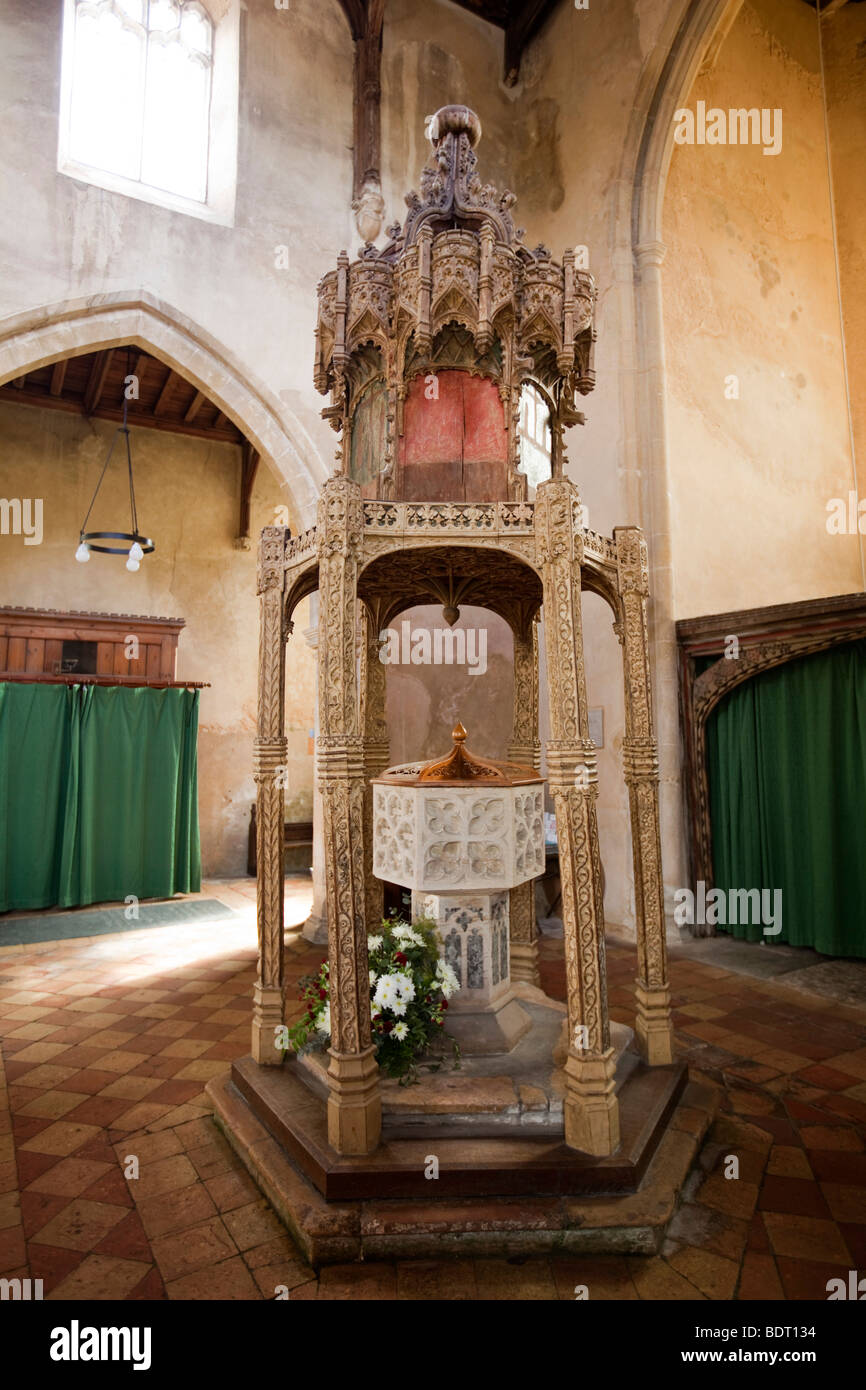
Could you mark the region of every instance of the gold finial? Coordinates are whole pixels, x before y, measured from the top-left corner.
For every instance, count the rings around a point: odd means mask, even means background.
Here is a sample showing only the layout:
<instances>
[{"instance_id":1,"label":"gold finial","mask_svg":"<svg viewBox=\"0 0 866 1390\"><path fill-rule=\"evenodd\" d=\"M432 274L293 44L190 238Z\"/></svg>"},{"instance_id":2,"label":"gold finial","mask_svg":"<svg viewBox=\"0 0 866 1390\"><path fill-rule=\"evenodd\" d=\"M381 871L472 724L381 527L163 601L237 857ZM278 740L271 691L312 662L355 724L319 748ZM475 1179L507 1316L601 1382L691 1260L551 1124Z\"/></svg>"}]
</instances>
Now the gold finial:
<instances>
[{"instance_id":1,"label":"gold finial","mask_svg":"<svg viewBox=\"0 0 866 1390\"><path fill-rule=\"evenodd\" d=\"M418 782L459 782L482 781L488 783L500 783L507 780L498 764L475 757L465 746L467 731L459 720L452 731L453 747L444 758L436 759L424 765L418 775Z\"/></svg>"}]
</instances>

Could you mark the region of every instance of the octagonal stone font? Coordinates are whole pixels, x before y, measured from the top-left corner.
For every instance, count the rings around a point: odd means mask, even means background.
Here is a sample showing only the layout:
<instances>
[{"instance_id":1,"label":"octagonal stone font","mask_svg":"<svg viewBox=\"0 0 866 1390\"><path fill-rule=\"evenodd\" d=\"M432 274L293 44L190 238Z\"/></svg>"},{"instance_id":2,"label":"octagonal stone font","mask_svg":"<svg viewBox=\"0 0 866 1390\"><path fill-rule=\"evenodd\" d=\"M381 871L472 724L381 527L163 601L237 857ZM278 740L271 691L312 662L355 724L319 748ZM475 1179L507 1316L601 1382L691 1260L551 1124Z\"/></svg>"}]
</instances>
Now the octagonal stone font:
<instances>
[{"instance_id":1,"label":"octagonal stone font","mask_svg":"<svg viewBox=\"0 0 866 1390\"><path fill-rule=\"evenodd\" d=\"M459 723L453 734L454 748L445 759L391 768L373 782L373 871L378 877L425 893L451 890L492 891L512 888L544 872L543 778L533 768L475 758L463 746L467 734Z\"/></svg>"}]
</instances>

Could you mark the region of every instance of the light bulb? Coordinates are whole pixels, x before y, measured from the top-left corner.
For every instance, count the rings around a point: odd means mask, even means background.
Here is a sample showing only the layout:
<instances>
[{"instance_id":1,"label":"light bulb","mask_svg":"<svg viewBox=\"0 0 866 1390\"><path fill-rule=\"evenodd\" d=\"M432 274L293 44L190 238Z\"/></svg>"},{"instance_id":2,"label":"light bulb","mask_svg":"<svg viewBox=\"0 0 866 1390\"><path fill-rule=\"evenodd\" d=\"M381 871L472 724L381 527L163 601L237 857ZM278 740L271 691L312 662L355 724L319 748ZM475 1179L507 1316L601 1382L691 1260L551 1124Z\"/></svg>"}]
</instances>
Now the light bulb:
<instances>
[{"instance_id":1,"label":"light bulb","mask_svg":"<svg viewBox=\"0 0 866 1390\"><path fill-rule=\"evenodd\" d=\"M127 570L131 572L137 572L139 569L139 561L135 559L130 555L126 563Z\"/></svg>"},{"instance_id":2,"label":"light bulb","mask_svg":"<svg viewBox=\"0 0 866 1390\"><path fill-rule=\"evenodd\" d=\"M82 563L89 561L90 557L90 550L86 543L82 540L75 553L75 560Z\"/></svg>"},{"instance_id":3,"label":"light bulb","mask_svg":"<svg viewBox=\"0 0 866 1390\"><path fill-rule=\"evenodd\" d=\"M139 543L135 541L129 551L129 558L139 563L143 558L144 553Z\"/></svg>"}]
</instances>

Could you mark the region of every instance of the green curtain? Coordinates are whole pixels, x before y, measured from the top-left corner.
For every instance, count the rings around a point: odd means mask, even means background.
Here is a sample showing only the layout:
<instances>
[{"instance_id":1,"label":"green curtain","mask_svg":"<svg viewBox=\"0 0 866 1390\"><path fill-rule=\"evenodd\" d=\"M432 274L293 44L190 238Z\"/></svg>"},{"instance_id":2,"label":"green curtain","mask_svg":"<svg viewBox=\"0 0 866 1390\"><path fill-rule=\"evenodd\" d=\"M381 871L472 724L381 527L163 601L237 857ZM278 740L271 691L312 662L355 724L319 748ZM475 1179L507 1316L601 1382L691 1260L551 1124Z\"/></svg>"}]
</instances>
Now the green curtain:
<instances>
[{"instance_id":1,"label":"green curtain","mask_svg":"<svg viewBox=\"0 0 866 1390\"><path fill-rule=\"evenodd\" d=\"M74 906L135 896L142 899L198 890L201 882L197 798L197 690L10 683L0 685L0 911Z\"/></svg>"},{"instance_id":2,"label":"green curtain","mask_svg":"<svg viewBox=\"0 0 866 1390\"><path fill-rule=\"evenodd\" d=\"M717 927L740 938L807 946L828 955L866 957L866 642L861 641L794 661L746 681L721 702L707 723L707 743L715 886L728 894L735 889L782 889L782 932L765 937L760 920Z\"/></svg>"}]
</instances>

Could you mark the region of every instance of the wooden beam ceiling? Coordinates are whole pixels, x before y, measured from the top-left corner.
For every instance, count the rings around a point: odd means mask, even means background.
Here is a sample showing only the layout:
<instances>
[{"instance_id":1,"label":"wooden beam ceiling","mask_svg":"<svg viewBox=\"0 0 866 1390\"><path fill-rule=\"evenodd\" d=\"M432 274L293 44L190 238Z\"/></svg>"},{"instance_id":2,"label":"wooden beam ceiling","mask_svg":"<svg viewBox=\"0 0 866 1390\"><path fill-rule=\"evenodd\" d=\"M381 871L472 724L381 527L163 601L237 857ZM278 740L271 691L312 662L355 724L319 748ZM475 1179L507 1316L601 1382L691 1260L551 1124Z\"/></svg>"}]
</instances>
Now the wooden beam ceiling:
<instances>
[{"instance_id":1,"label":"wooden beam ceiling","mask_svg":"<svg viewBox=\"0 0 866 1390\"><path fill-rule=\"evenodd\" d=\"M524 0L524 3L511 3L509 18L505 31L504 79L506 85L513 86L518 80L521 61L525 48L540 30L556 7L558 0Z\"/></svg>"},{"instance_id":2,"label":"wooden beam ceiling","mask_svg":"<svg viewBox=\"0 0 866 1390\"><path fill-rule=\"evenodd\" d=\"M92 363L83 401L83 409L88 416L94 414L101 400L114 355L114 350L106 350L92 355Z\"/></svg>"},{"instance_id":3,"label":"wooden beam ceiling","mask_svg":"<svg viewBox=\"0 0 866 1390\"><path fill-rule=\"evenodd\" d=\"M0 401L13 401L18 405L51 409L120 423L125 402L130 425L242 445L245 436L207 395L166 364L138 348L119 347L71 357L37 369L0 387Z\"/></svg>"},{"instance_id":4,"label":"wooden beam ceiling","mask_svg":"<svg viewBox=\"0 0 866 1390\"><path fill-rule=\"evenodd\" d=\"M166 416L171 398L178 380L177 376L173 371L169 371L153 409L154 416Z\"/></svg>"},{"instance_id":5,"label":"wooden beam ceiling","mask_svg":"<svg viewBox=\"0 0 866 1390\"><path fill-rule=\"evenodd\" d=\"M339 0L355 46L354 64L353 141L353 199L358 200L365 181L373 181L381 185L381 87L380 83L382 42L385 0ZM514 85L518 79L521 59L526 46L540 30L560 0L453 0L454 3L504 31L504 79L507 85Z\"/></svg>"},{"instance_id":6,"label":"wooden beam ceiling","mask_svg":"<svg viewBox=\"0 0 866 1390\"><path fill-rule=\"evenodd\" d=\"M0 402L13 402L16 406L33 407L121 423L125 415L129 426L156 430L240 446L239 459L240 484L238 522L238 542L244 550L250 547L250 504L259 463L259 453L215 402L171 367L141 349L123 346L71 357L33 370L0 387Z\"/></svg>"},{"instance_id":7,"label":"wooden beam ceiling","mask_svg":"<svg viewBox=\"0 0 866 1390\"><path fill-rule=\"evenodd\" d=\"M56 397L61 394L66 373L68 359L63 359L53 365L49 389L51 396Z\"/></svg>"},{"instance_id":8,"label":"wooden beam ceiling","mask_svg":"<svg viewBox=\"0 0 866 1390\"><path fill-rule=\"evenodd\" d=\"M541 29L560 0L451 0L457 5L471 12L504 31L504 82L511 87L518 80L521 60L526 47Z\"/></svg>"}]
</instances>

